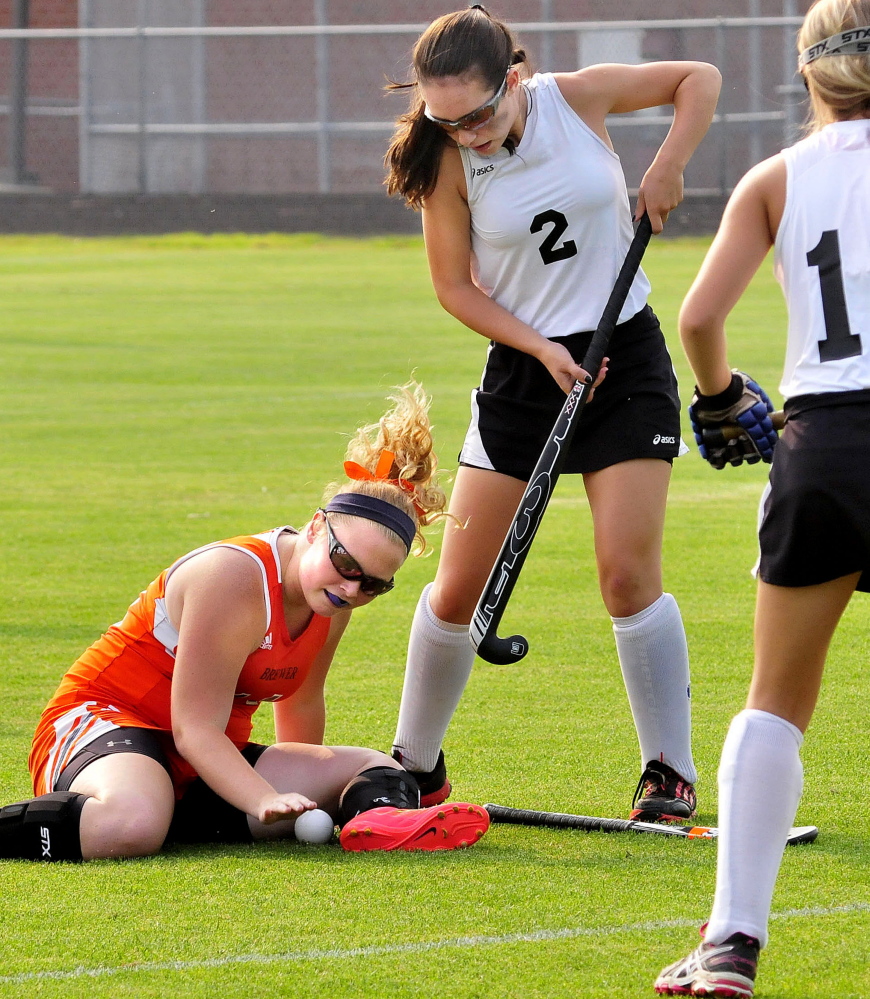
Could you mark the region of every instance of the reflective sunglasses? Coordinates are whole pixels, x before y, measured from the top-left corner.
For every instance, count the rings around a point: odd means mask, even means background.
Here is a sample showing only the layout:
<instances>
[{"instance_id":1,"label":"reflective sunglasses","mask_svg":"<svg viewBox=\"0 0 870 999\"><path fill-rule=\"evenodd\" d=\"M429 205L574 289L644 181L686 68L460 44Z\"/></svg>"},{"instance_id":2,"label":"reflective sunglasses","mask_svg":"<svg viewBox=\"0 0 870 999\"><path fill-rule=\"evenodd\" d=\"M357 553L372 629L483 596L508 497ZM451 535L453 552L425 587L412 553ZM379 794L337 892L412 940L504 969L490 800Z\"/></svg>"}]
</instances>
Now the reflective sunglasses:
<instances>
[{"instance_id":1,"label":"reflective sunglasses","mask_svg":"<svg viewBox=\"0 0 870 999\"><path fill-rule=\"evenodd\" d=\"M491 98L474 110L454 121L438 118L432 115L424 104L424 116L450 134L462 130L477 130L489 121L495 114L501 101L505 94L507 86L507 75L497 92Z\"/></svg>"},{"instance_id":2,"label":"reflective sunglasses","mask_svg":"<svg viewBox=\"0 0 870 999\"><path fill-rule=\"evenodd\" d=\"M384 594L394 588L394 579L385 580L366 574L361 568L359 564L347 551L334 535L326 511L320 507L318 512L322 513L326 527L329 547L329 558L333 567L340 576L346 580L360 583L360 591L364 594L370 596L376 596Z\"/></svg>"}]
</instances>

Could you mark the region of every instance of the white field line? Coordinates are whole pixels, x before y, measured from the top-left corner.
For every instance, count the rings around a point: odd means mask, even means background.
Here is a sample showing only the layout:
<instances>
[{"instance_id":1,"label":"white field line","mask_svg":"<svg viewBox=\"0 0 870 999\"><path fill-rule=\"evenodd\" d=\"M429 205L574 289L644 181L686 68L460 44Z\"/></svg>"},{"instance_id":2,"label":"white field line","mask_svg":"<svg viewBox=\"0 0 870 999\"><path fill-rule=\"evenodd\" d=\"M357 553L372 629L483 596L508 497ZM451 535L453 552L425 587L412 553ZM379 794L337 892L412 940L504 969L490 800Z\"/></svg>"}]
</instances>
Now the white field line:
<instances>
[{"instance_id":1,"label":"white field line","mask_svg":"<svg viewBox=\"0 0 870 999\"><path fill-rule=\"evenodd\" d=\"M115 966L79 967L69 970L29 972L0 976L0 986L43 980L67 980L147 972L181 971L249 964L272 964L345 959L393 954L417 954L445 949L498 946L520 943L548 942L587 937L600 937L673 928L698 926L702 919L675 919L643 922L611 927L580 927L557 930L537 930L492 936L469 936L440 940L350 948L318 949L271 954L245 954L200 960L148 962ZM838 906L793 909L771 914L771 919L807 918L870 911L870 903L855 902Z\"/></svg>"}]
</instances>

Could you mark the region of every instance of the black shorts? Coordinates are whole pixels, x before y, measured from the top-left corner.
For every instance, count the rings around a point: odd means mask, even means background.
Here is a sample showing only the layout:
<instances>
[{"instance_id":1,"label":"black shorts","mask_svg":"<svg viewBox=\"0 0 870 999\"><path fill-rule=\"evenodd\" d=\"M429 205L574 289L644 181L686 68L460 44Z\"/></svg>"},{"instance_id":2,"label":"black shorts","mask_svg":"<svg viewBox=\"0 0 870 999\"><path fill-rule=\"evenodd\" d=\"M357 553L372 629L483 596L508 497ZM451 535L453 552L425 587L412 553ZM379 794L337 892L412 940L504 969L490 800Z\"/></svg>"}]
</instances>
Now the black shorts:
<instances>
[{"instance_id":1,"label":"black shorts","mask_svg":"<svg viewBox=\"0 0 870 999\"><path fill-rule=\"evenodd\" d=\"M757 575L767 583L779 586L796 587L821 584L860 571L859 590L870 591L870 392L845 392L792 398L786 405L787 423L774 453L768 490L762 500L759 534L760 555Z\"/></svg>"},{"instance_id":2,"label":"black shorts","mask_svg":"<svg viewBox=\"0 0 870 999\"><path fill-rule=\"evenodd\" d=\"M567 473L593 472L623 461L639 458L660 458L670 461L684 451L680 435L680 405L676 377L657 318L649 306L615 329L606 353L610 359L607 376L583 411L562 470ZM472 391L472 420L458 461L464 466L491 469L527 482L567 398L543 364L532 356L495 342L490 348L480 387ZM594 333L582 332L552 339L565 345L580 364Z\"/></svg>"},{"instance_id":3,"label":"black shorts","mask_svg":"<svg viewBox=\"0 0 870 999\"><path fill-rule=\"evenodd\" d=\"M172 769L163 747L165 740L171 740L171 735L160 730L132 727L119 727L109 733L94 740L77 753L63 769L55 785L54 791L67 791L76 776L95 760L118 753L133 753L146 756L158 762L172 778ZM267 747L256 743L248 743L241 752L247 761L253 766ZM195 783L205 784L198 777Z\"/></svg>"},{"instance_id":4,"label":"black shorts","mask_svg":"<svg viewBox=\"0 0 870 999\"><path fill-rule=\"evenodd\" d=\"M171 768L167 757L163 749L161 733L151 729L128 727L119 727L105 735L95 739L77 753L63 769L55 784L54 791L68 791L75 777L91 763L106 756L121 753L134 753L146 756L156 761L171 775Z\"/></svg>"}]
</instances>

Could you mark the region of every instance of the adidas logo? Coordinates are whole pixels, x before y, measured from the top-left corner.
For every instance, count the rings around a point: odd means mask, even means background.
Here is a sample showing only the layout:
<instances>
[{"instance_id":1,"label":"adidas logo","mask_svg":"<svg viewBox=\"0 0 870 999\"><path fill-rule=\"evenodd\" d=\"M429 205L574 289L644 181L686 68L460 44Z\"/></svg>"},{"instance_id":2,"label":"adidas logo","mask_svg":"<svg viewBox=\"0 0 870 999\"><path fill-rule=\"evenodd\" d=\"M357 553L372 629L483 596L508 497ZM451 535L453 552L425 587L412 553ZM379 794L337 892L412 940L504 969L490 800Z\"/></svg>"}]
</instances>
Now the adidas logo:
<instances>
[{"instance_id":1,"label":"adidas logo","mask_svg":"<svg viewBox=\"0 0 870 999\"><path fill-rule=\"evenodd\" d=\"M272 650L272 634L270 631L264 638L262 642L259 647L261 649L268 650Z\"/></svg>"}]
</instances>

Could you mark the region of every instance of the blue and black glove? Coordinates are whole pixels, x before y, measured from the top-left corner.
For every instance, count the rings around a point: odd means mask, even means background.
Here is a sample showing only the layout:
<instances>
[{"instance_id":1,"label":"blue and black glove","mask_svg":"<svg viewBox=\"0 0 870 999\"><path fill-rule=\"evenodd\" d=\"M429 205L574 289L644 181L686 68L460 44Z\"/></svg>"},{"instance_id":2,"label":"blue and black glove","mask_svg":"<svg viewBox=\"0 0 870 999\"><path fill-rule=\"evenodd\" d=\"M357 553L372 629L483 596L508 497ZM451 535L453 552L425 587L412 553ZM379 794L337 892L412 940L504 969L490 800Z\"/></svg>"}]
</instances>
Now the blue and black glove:
<instances>
[{"instance_id":1,"label":"blue and black glove","mask_svg":"<svg viewBox=\"0 0 870 999\"><path fill-rule=\"evenodd\" d=\"M778 435L770 416L774 407L764 390L744 372L734 369L730 386L718 395L704 396L696 388L688 411L692 427L701 455L717 470L728 464L736 466L745 461L751 465L760 461L771 462ZM725 435L722 428L735 428L742 432Z\"/></svg>"}]
</instances>

